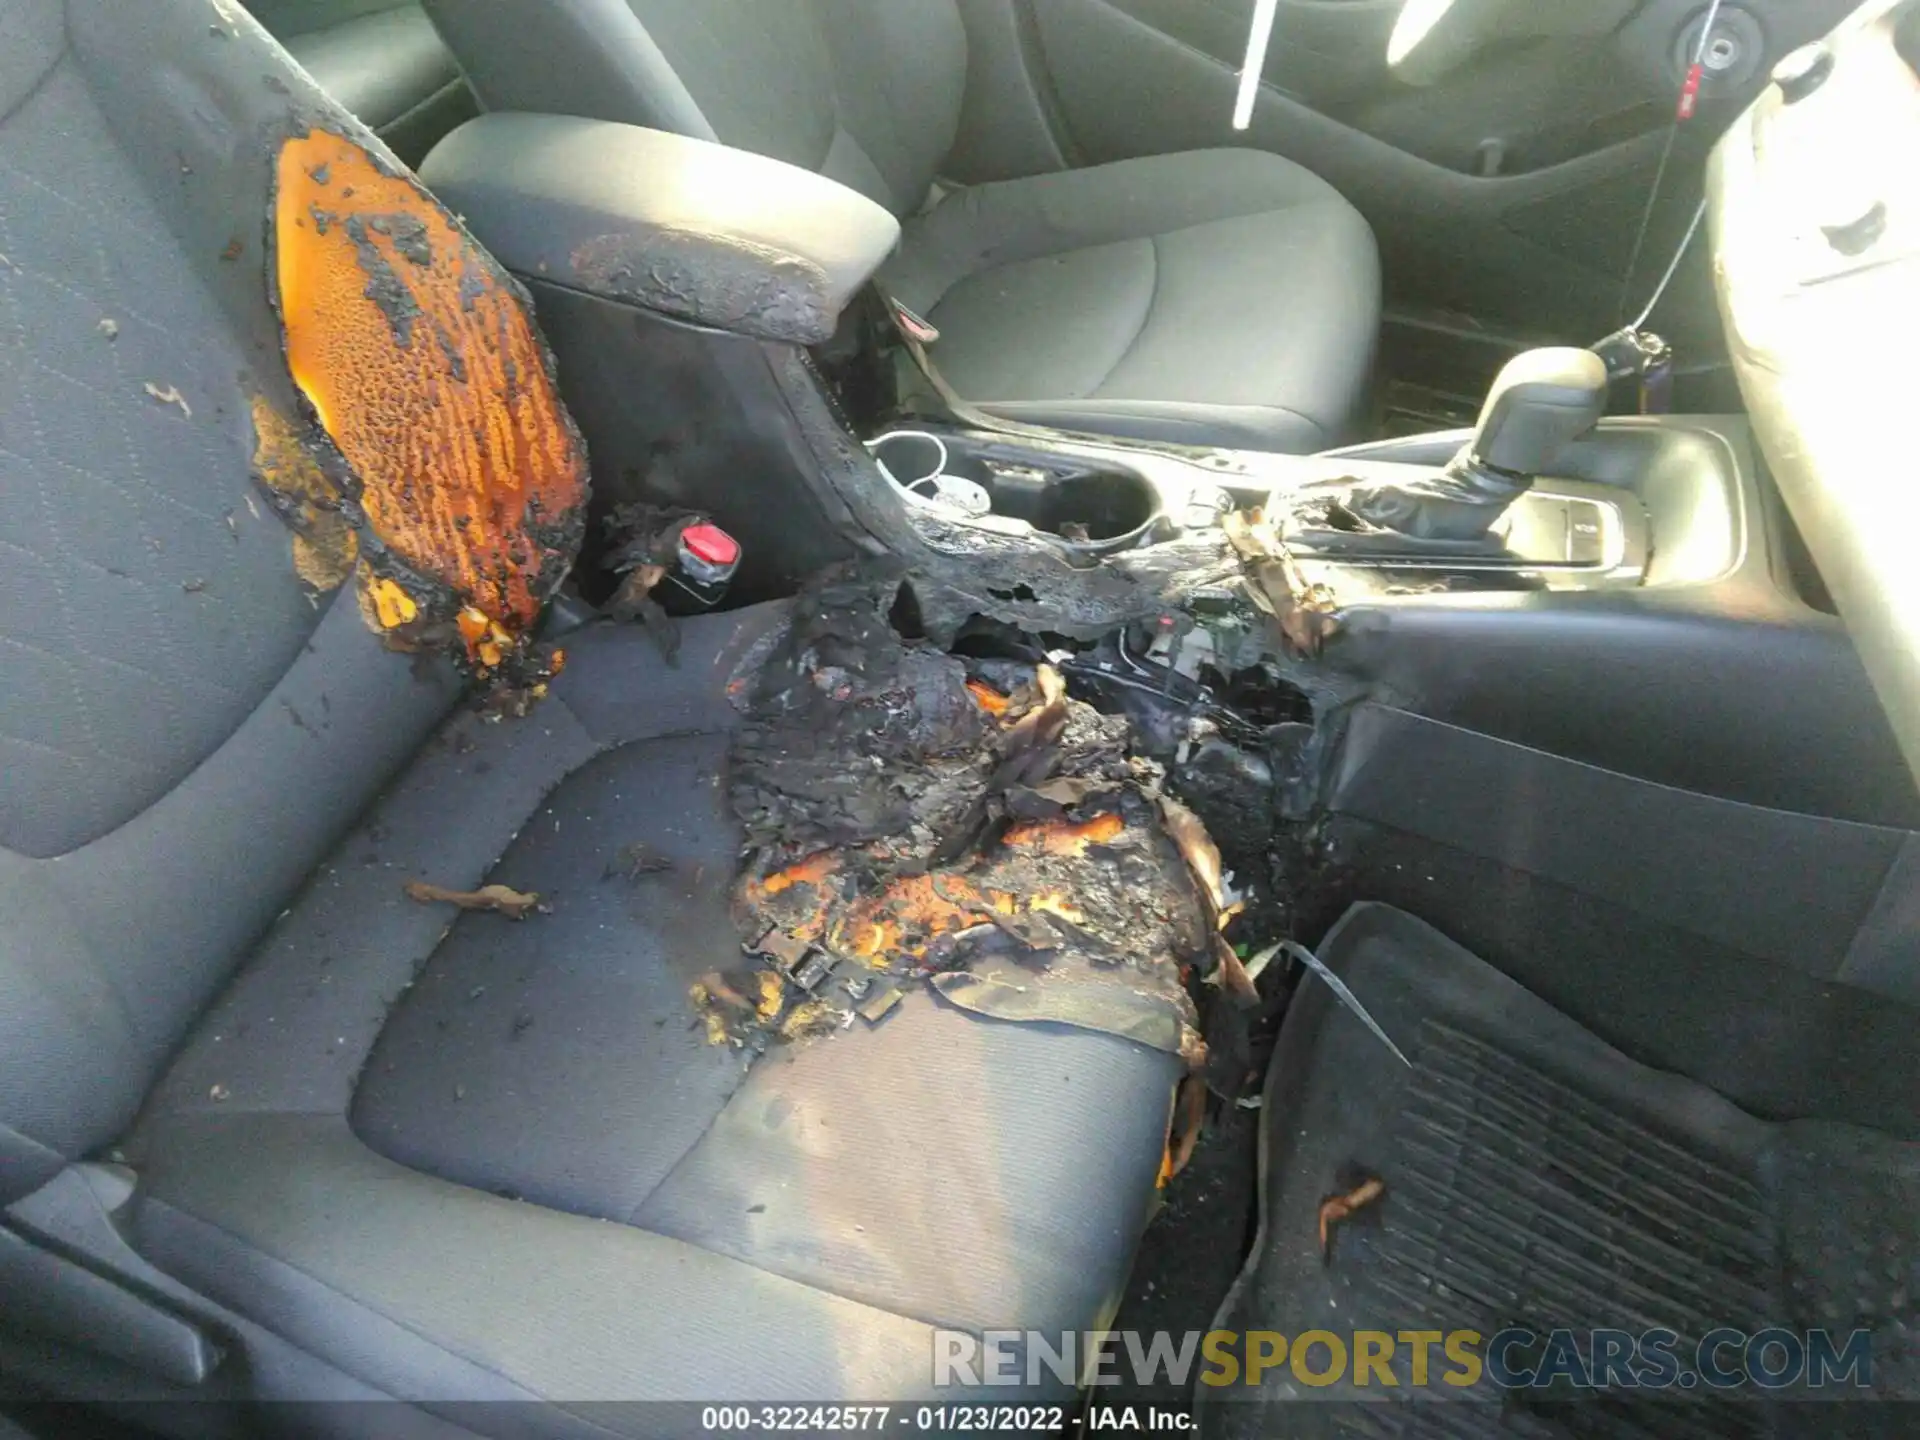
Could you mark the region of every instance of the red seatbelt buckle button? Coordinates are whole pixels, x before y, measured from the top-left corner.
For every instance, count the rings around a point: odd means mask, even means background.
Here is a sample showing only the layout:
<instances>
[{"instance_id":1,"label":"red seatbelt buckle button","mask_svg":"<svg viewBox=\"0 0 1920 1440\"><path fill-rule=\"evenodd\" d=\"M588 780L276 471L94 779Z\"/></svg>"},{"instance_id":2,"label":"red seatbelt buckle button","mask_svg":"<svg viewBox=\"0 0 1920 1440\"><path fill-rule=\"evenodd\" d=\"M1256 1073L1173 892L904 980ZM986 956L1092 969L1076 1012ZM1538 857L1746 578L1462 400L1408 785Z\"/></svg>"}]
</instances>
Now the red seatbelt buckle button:
<instances>
[{"instance_id":1,"label":"red seatbelt buckle button","mask_svg":"<svg viewBox=\"0 0 1920 1440\"><path fill-rule=\"evenodd\" d=\"M897 327L910 340L923 346L933 344L941 337L939 329L898 300L890 300L889 305Z\"/></svg>"},{"instance_id":2,"label":"red seatbelt buckle button","mask_svg":"<svg viewBox=\"0 0 1920 1440\"><path fill-rule=\"evenodd\" d=\"M719 527L710 523L700 523L687 527L681 534L678 551L680 565L692 576L703 583L718 583L730 579L740 563L741 547L733 537Z\"/></svg>"}]
</instances>

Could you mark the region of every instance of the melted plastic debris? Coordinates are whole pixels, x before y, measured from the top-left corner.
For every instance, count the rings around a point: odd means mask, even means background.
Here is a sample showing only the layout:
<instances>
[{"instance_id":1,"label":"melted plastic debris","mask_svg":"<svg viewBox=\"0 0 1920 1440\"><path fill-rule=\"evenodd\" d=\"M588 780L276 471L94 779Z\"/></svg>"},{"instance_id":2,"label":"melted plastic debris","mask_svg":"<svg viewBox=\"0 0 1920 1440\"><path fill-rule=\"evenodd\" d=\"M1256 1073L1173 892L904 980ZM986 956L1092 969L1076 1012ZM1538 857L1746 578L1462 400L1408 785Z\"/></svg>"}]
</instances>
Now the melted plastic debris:
<instances>
[{"instance_id":1,"label":"melted plastic debris","mask_svg":"<svg viewBox=\"0 0 1920 1440\"><path fill-rule=\"evenodd\" d=\"M606 559L607 569L623 577L607 605L607 612L615 621L643 623L670 665L677 659L679 636L671 616L652 593L676 565L682 534L693 525L710 523L710 517L701 512L632 502L616 506L603 524L612 548Z\"/></svg>"},{"instance_id":2,"label":"melted plastic debris","mask_svg":"<svg viewBox=\"0 0 1920 1440\"><path fill-rule=\"evenodd\" d=\"M273 506L292 532L293 567L304 585L316 596L334 591L353 574L359 555L357 532L342 511L339 489L325 474L297 427L257 395L251 406L255 437L253 470Z\"/></svg>"},{"instance_id":3,"label":"melted plastic debris","mask_svg":"<svg viewBox=\"0 0 1920 1440\"><path fill-rule=\"evenodd\" d=\"M732 760L732 803L752 847L784 846L789 860L814 850L888 840L904 862L927 858L982 794L993 760L989 742L995 727L968 690L966 669L959 661L929 646L907 644L891 629L880 596L868 585L846 585L811 593L798 602L788 635L759 673Z\"/></svg>"},{"instance_id":4,"label":"melted plastic debris","mask_svg":"<svg viewBox=\"0 0 1920 1440\"><path fill-rule=\"evenodd\" d=\"M1340 631L1337 600L1327 585L1307 581L1269 516L1258 510L1231 513L1224 518L1224 533L1244 568L1247 594L1254 604L1274 621L1290 652L1305 659L1319 656L1328 640Z\"/></svg>"},{"instance_id":5,"label":"melted plastic debris","mask_svg":"<svg viewBox=\"0 0 1920 1440\"><path fill-rule=\"evenodd\" d=\"M317 435L256 404L256 472L301 540L295 567L316 591L358 572L363 615L396 649L444 649L473 672L527 698L537 698L555 666L530 645L532 627L579 552L588 480L584 445L558 397L548 353L517 285L409 175L390 168L353 141L317 129L284 141L277 159L272 231L274 294L290 373L319 426ZM356 533L351 548L339 532L341 523Z\"/></svg>"},{"instance_id":6,"label":"melted plastic debris","mask_svg":"<svg viewBox=\"0 0 1920 1440\"><path fill-rule=\"evenodd\" d=\"M780 982L777 1008L751 966L693 987L712 1040L747 1045L883 1020L905 989L925 983L956 1005L1001 1019L1046 1021L1112 1033L1179 1056L1196 1069L1206 1057L1187 980L1216 968L1217 906L1184 860L1157 803L1158 768L1127 756L1128 723L1069 698L1058 672L1041 663L1012 690L968 669L966 663L929 645L904 641L887 623L888 588L850 582L803 596L788 635L759 674L731 760L732 802L752 847L735 905L747 951Z\"/></svg>"},{"instance_id":7,"label":"melted plastic debris","mask_svg":"<svg viewBox=\"0 0 1920 1440\"><path fill-rule=\"evenodd\" d=\"M1205 1119L1207 1088L1200 1075L1187 1075L1181 1082L1169 1120L1168 1136L1158 1183L1162 1186L1186 1169L1198 1144Z\"/></svg>"}]
</instances>

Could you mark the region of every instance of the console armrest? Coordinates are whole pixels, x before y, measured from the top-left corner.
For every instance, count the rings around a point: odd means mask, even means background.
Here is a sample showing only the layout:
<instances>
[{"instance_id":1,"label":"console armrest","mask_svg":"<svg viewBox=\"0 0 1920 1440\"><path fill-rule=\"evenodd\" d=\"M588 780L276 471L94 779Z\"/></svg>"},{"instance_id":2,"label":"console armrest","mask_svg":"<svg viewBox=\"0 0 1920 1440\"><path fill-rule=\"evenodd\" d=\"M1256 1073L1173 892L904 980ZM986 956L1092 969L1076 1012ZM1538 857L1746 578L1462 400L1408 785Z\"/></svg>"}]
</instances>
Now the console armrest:
<instances>
[{"instance_id":1,"label":"console armrest","mask_svg":"<svg viewBox=\"0 0 1920 1440\"><path fill-rule=\"evenodd\" d=\"M550 115L495 113L472 120L447 136L419 166L422 178L501 262L516 272L734 332L801 344L818 343L830 335L843 308L897 243L899 224L888 211L858 193L808 170L710 142L616 123Z\"/></svg>"}]
</instances>

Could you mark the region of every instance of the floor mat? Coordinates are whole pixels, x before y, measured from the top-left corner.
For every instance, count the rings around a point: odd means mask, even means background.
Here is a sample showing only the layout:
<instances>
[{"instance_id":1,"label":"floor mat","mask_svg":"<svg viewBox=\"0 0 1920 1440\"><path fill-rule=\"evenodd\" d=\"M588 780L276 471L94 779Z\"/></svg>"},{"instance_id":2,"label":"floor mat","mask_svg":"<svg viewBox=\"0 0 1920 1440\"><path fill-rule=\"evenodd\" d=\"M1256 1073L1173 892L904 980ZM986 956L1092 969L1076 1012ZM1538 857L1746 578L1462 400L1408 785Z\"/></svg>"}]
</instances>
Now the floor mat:
<instances>
[{"instance_id":1,"label":"floor mat","mask_svg":"<svg viewBox=\"0 0 1920 1440\"><path fill-rule=\"evenodd\" d=\"M1262 1238L1216 1326L1233 1331L1328 1332L1357 1354L1356 1332L1475 1331L1484 1337L1525 1330L1502 1351L1512 1370L1561 1374L1550 1390L1498 1386L1490 1370L1469 1388L1443 1382L1462 1368L1435 1343L1426 1388L1413 1384L1413 1343L1397 1342L1364 1387L1318 1342L1301 1363L1272 1365L1255 1384L1199 1390L1208 1436L1729 1437L1913 1432L1920 1382L1920 1146L1827 1122L1762 1123L1698 1084L1635 1064L1486 964L1405 913L1371 904L1349 912L1320 951L1413 1061L1407 1070L1318 982L1304 986L1282 1032L1264 1104ZM1831 1404L1863 1395L1848 1382L1815 1393L1804 1383L1723 1391L1701 1382L1695 1363L1702 1338L1719 1329L1826 1331L1840 1353L1855 1330L1868 1332L1870 1395L1907 1404ZM1666 1388L1579 1388L1572 1376L1595 1373L1594 1330L1646 1331L1673 1330L1674 1378ZM1331 1225L1322 1254L1322 1201L1377 1179L1385 1189ZM1762 1364L1787 1372L1791 1354L1774 1346ZM1712 1357L1737 1368L1738 1346Z\"/></svg>"}]
</instances>

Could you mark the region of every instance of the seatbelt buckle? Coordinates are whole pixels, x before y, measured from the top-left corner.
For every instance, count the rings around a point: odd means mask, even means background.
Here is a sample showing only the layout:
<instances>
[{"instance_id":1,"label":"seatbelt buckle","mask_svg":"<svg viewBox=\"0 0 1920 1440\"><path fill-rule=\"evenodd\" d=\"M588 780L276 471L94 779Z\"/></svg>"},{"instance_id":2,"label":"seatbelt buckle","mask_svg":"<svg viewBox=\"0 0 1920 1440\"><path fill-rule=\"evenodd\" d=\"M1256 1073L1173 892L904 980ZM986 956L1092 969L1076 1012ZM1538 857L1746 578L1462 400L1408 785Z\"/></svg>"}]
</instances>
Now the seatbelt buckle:
<instances>
[{"instance_id":1,"label":"seatbelt buckle","mask_svg":"<svg viewBox=\"0 0 1920 1440\"><path fill-rule=\"evenodd\" d=\"M931 345L939 340L941 331L897 299L888 296L887 302L890 314L896 326L905 337L914 343L923 346Z\"/></svg>"},{"instance_id":2,"label":"seatbelt buckle","mask_svg":"<svg viewBox=\"0 0 1920 1440\"><path fill-rule=\"evenodd\" d=\"M703 520L684 527L676 543L674 561L663 578L682 596L682 603L674 609L700 611L712 608L722 600L742 558L742 549L736 539L716 525Z\"/></svg>"},{"instance_id":3,"label":"seatbelt buckle","mask_svg":"<svg viewBox=\"0 0 1920 1440\"><path fill-rule=\"evenodd\" d=\"M1644 415L1663 414L1670 410L1673 372L1673 351L1670 343L1652 331L1638 331L1637 338L1641 360L1637 369L1639 412Z\"/></svg>"}]
</instances>

